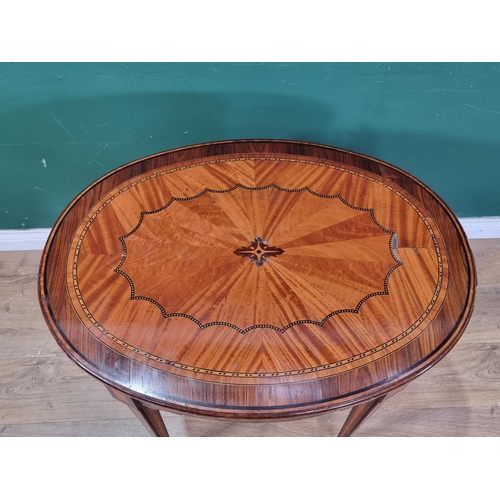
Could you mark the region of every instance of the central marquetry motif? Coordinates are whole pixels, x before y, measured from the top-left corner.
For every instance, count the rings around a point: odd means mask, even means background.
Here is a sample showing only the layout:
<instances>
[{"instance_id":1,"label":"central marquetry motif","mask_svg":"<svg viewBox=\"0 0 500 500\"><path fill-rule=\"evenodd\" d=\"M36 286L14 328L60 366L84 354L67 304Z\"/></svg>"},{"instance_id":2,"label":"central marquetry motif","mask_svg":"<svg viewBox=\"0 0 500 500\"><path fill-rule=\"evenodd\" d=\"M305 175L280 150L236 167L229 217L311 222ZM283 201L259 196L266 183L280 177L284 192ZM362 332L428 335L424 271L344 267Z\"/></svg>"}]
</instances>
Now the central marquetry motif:
<instances>
[{"instance_id":1,"label":"central marquetry motif","mask_svg":"<svg viewBox=\"0 0 500 500\"><path fill-rule=\"evenodd\" d=\"M257 328L270 328L283 332L295 325L307 323L321 326L332 316L344 312L357 313L363 302L376 295L388 295L388 277L400 264L391 247L394 234L378 222L372 209L351 205L339 195L319 194L308 188L288 189L272 184L261 187L250 187L239 184L231 188L222 190L206 189L194 196L172 198L165 206L150 212L143 212L137 225L131 232L120 238L124 248L123 258L116 271L129 281L132 300L144 300L157 306L164 318L180 317L189 319L203 329L213 326L228 326L242 333Z\"/></svg>"},{"instance_id":2,"label":"central marquetry motif","mask_svg":"<svg viewBox=\"0 0 500 500\"><path fill-rule=\"evenodd\" d=\"M242 247L234 251L234 254L244 257L248 257L250 261L254 263L260 269L270 257L275 257L282 254L284 250L280 248L268 246L267 242L263 240L259 235L246 247Z\"/></svg>"}]
</instances>

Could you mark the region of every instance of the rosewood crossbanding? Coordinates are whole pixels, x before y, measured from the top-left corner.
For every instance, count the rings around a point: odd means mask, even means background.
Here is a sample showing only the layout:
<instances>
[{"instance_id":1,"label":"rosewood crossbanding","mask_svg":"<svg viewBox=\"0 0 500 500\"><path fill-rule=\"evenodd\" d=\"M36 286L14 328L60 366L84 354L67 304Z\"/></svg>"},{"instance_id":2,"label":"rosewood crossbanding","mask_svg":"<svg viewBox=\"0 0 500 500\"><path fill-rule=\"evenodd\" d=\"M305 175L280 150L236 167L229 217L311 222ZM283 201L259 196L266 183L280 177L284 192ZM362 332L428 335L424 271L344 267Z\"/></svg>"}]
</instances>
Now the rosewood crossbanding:
<instances>
[{"instance_id":1,"label":"rosewood crossbanding","mask_svg":"<svg viewBox=\"0 0 500 500\"><path fill-rule=\"evenodd\" d=\"M137 404L147 404L151 411L166 408L204 415L243 418L276 418L303 415L378 400L421 373L447 353L462 334L472 310L475 282L473 263L464 234L451 212L434 193L407 174L382 162L330 147L282 141L237 141L179 149L134 162L107 175L82 194L56 224L42 260L40 295L45 317L63 349L82 367L102 380L137 413ZM342 432L350 434L377 404L359 408Z\"/></svg>"}]
</instances>

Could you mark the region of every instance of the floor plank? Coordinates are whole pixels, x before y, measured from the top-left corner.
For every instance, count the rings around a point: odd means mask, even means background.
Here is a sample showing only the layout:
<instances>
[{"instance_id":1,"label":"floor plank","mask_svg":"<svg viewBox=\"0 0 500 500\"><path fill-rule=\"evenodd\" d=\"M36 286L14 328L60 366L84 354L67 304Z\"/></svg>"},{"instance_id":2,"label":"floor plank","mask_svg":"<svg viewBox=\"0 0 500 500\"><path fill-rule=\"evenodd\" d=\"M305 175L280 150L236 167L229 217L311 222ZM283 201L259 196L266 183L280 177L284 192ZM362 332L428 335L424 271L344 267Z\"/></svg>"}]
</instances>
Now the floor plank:
<instances>
[{"instance_id":1,"label":"floor plank","mask_svg":"<svg viewBox=\"0 0 500 500\"><path fill-rule=\"evenodd\" d=\"M114 400L100 383L77 366L60 350L46 326L38 305L36 286L40 251L0 252L0 436L148 436L147 432L124 405ZM437 365L410 384L407 388L385 402L354 435L361 436L500 436L500 310L500 240L471 240L471 245L476 261L479 282L474 313L468 328L455 348ZM344 410L320 415L312 418L281 422L272 421L252 422L211 419L161 412L172 437L193 436L332 436L337 434L348 413Z\"/></svg>"}]
</instances>

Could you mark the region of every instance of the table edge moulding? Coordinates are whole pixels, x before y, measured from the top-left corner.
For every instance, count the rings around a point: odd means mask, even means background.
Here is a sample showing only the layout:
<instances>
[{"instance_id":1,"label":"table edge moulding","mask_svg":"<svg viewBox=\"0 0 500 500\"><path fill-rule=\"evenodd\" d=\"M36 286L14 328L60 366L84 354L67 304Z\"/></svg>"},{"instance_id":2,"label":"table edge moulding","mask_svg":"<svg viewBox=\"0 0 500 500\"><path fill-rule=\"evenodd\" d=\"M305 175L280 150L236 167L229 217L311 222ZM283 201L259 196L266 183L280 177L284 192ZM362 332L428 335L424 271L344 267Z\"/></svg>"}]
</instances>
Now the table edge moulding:
<instances>
[{"instance_id":1,"label":"table edge moulding","mask_svg":"<svg viewBox=\"0 0 500 500\"><path fill-rule=\"evenodd\" d=\"M126 404L153 436L169 436L159 410L226 419L285 419L311 416L334 409L351 408L339 436L350 436L381 402L441 360L459 340L472 315L477 280L474 261L464 230L447 204L422 182L397 167L365 155L325 145L286 140L259 140L217 141L174 149L135 160L102 176L74 198L55 223L44 248L39 269L38 294L44 319L59 346L77 365L102 382L116 399Z\"/></svg>"}]
</instances>

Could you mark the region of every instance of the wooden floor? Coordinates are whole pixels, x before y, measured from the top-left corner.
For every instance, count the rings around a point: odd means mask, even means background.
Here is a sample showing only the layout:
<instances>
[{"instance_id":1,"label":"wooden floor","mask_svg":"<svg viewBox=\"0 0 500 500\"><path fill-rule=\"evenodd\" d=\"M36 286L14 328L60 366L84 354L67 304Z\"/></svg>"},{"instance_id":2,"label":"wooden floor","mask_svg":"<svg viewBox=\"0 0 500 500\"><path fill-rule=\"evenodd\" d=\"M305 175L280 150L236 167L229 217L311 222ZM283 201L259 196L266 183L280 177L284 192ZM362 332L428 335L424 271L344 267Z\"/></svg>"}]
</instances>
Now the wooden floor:
<instances>
[{"instance_id":1,"label":"wooden floor","mask_svg":"<svg viewBox=\"0 0 500 500\"><path fill-rule=\"evenodd\" d=\"M113 399L102 385L70 361L57 345L46 326L39 309L36 291L40 251L0 252L0 436L149 436L127 407ZM354 435L357 436L500 436L500 239L472 240L471 244L476 260L479 281L475 311L468 328L457 345L444 360L410 384L406 389L385 402ZM220 421L162 413L171 436L335 436L347 415L347 411L337 411L313 418L282 422L248 422Z\"/></svg>"}]
</instances>

